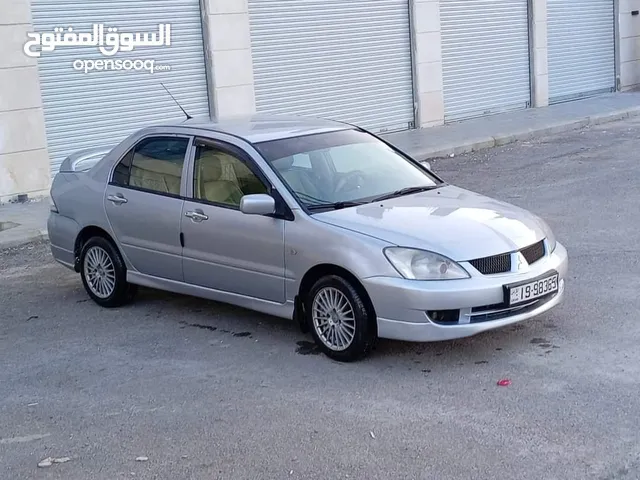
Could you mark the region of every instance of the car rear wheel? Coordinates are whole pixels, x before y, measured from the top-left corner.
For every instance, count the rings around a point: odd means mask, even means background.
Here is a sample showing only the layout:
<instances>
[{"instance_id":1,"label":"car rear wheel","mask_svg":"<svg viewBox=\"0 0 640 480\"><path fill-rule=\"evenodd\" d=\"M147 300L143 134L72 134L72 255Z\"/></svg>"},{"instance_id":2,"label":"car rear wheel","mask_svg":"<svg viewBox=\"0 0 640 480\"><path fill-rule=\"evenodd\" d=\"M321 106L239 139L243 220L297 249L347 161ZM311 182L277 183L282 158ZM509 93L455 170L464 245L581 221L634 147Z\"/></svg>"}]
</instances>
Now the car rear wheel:
<instances>
[{"instance_id":1,"label":"car rear wheel","mask_svg":"<svg viewBox=\"0 0 640 480\"><path fill-rule=\"evenodd\" d=\"M98 304L104 307L111 308L122 306L132 300L137 290L137 286L127 283L126 278L126 268L120 254L110 241L102 237L92 237L84 244L80 258L81 276L85 289L91 298Z\"/></svg>"},{"instance_id":2,"label":"car rear wheel","mask_svg":"<svg viewBox=\"0 0 640 480\"><path fill-rule=\"evenodd\" d=\"M375 318L367 308L364 299L352 285L342 277L334 275L329 275L321 278L314 284L306 298L305 312L308 324L314 338L320 349L328 356L333 359L345 362L356 361L366 356L375 344L376 337Z\"/></svg>"}]
</instances>

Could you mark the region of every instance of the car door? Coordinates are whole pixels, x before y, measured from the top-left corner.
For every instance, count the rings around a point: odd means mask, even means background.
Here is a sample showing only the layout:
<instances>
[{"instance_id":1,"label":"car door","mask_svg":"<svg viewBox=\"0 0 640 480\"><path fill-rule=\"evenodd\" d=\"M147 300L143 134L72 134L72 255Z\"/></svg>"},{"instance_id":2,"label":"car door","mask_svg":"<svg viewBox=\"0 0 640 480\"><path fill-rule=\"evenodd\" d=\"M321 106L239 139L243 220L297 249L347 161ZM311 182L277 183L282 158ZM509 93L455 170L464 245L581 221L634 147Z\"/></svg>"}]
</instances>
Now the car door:
<instances>
[{"instance_id":1,"label":"car door","mask_svg":"<svg viewBox=\"0 0 640 480\"><path fill-rule=\"evenodd\" d=\"M180 224L183 205L182 191L184 187L185 161L191 140L188 136L158 135L143 138L127 153L115 167L105 193L105 205L106 213L113 231L124 253L135 270L144 274L167 279L182 281L182 248L180 240Z\"/></svg>"},{"instance_id":2,"label":"car door","mask_svg":"<svg viewBox=\"0 0 640 480\"><path fill-rule=\"evenodd\" d=\"M181 228L184 237L183 266L185 282L222 291L280 303L285 301L284 220L270 216L244 215L239 208L242 195L269 192L268 182L253 160L240 149L222 142L195 140L189 178L192 186L192 195L185 202Z\"/></svg>"}]
</instances>

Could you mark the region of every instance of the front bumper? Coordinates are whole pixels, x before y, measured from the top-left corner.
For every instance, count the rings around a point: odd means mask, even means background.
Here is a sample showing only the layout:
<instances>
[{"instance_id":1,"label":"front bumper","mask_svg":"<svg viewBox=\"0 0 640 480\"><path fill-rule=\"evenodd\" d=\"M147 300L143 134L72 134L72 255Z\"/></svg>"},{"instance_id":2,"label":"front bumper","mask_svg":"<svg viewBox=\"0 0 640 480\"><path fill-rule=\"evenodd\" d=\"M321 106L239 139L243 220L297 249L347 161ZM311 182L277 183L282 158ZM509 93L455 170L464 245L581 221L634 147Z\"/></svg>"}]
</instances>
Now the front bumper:
<instances>
[{"instance_id":1,"label":"front bumper","mask_svg":"<svg viewBox=\"0 0 640 480\"><path fill-rule=\"evenodd\" d=\"M554 252L531 265L526 272L489 275L473 274L470 279L445 281L418 281L387 277L372 277L362 280L377 313L378 336L382 338L416 342L426 342L448 340L467 337L529 319L548 311L560 303L564 297L566 276L568 271L568 255L564 246L558 242ZM526 305L510 308L504 305L504 285L532 280L555 270L559 275L559 290L553 294L533 301ZM456 311L455 319L446 323L437 323L428 316L428 311Z\"/></svg>"}]
</instances>

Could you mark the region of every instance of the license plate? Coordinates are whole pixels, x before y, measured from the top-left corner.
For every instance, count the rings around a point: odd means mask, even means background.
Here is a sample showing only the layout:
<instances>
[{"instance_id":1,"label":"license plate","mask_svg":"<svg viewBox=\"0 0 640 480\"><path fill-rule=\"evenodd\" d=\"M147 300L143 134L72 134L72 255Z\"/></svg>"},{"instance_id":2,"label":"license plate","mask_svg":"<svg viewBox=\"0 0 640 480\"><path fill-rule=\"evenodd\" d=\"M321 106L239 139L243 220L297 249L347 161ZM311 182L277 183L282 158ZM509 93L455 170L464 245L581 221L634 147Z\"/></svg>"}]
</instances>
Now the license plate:
<instances>
[{"instance_id":1,"label":"license plate","mask_svg":"<svg viewBox=\"0 0 640 480\"><path fill-rule=\"evenodd\" d=\"M554 274L522 284L516 285L511 285L506 287L508 304L511 306L527 302L557 291L559 287L559 274L555 273Z\"/></svg>"}]
</instances>

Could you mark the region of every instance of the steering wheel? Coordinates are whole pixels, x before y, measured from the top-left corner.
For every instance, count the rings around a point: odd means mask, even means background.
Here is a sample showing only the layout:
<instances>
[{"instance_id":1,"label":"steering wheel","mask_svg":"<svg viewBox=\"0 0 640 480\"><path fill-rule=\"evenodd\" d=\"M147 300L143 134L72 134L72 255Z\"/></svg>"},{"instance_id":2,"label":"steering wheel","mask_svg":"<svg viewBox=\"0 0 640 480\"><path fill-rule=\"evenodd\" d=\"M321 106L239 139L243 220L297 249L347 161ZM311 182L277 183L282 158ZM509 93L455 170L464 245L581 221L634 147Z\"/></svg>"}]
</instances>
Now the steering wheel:
<instances>
[{"instance_id":1,"label":"steering wheel","mask_svg":"<svg viewBox=\"0 0 640 480\"><path fill-rule=\"evenodd\" d=\"M361 170L353 170L342 177L337 183L334 189L334 193L339 193L343 191L349 191L360 188L366 181L366 173Z\"/></svg>"}]
</instances>

